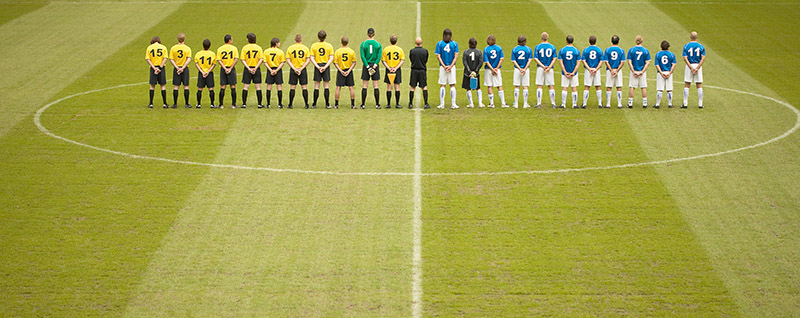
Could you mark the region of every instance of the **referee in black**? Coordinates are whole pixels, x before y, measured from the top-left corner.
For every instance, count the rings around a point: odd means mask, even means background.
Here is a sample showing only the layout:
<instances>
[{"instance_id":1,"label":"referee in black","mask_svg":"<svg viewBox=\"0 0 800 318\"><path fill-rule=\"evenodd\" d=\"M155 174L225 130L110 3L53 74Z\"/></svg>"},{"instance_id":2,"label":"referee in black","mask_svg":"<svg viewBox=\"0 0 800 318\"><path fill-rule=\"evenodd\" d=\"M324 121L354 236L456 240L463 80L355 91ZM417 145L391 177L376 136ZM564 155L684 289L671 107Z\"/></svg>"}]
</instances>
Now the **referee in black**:
<instances>
[{"instance_id":1,"label":"referee in black","mask_svg":"<svg viewBox=\"0 0 800 318\"><path fill-rule=\"evenodd\" d=\"M426 64L428 60L428 50L422 47L422 39L418 36L415 41L416 47L409 51L409 56L411 63L410 87L409 98L409 109L413 108L414 100L414 95L416 87L421 87L423 91L424 105L425 110L430 108L428 101L427 78L427 68Z\"/></svg>"}]
</instances>

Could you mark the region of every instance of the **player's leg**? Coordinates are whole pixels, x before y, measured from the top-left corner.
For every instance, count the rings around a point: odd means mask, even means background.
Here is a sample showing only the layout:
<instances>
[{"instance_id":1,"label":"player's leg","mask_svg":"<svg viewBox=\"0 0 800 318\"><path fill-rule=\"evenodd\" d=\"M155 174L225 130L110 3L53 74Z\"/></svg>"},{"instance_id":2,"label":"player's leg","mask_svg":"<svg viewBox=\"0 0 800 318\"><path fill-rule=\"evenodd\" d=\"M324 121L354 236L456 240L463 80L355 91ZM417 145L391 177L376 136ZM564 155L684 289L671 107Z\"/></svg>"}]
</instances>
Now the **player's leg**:
<instances>
[{"instance_id":1,"label":"player's leg","mask_svg":"<svg viewBox=\"0 0 800 318\"><path fill-rule=\"evenodd\" d=\"M271 98L272 88L273 84L269 83L267 83L265 89L266 108L269 108L271 103Z\"/></svg>"},{"instance_id":2,"label":"player's leg","mask_svg":"<svg viewBox=\"0 0 800 318\"><path fill-rule=\"evenodd\" d=\"M637 86L638 80L639 79L634 76L633 71L633 70L630 71L629 80L629 88L628 101L628 105L627 103L628 108L632 108L633 106L633 101L635 89Z\"/></svg>"},{"instance_id":3,"label":"player's leg","mask_svg":"<svg viewBox=\"0 0 800 318\"><path fill-rule=\"evenodd\" d=\"M324 95L323 95L325 100L326 108L329 108L330 106L329 99L330 95L330 91L329 87L330 83L330 79L329 76L327 81L326 79L323 83L324 89Z\"/></svg>"},{"instance_id":4,"label":"player's leg","mask_svg":"<svg viewBox=\"0 0 800 318\"><path fill-rule=\"evenodd\" d=\"M254 85L256 89L257 102L258 108L264 108L263 103L262 105L263 100L262 91L262 87L260 79L254 84Z\"/></svg>"},{"instance_id":5,"label":"player's leg","mask_svg":"<svg viewBox=\"0 0 800 318\"><path fill-rule=\"evenodd\" d=\"M428 89L427 85L426 85L422 87L423 93L424 109L429 109L430 107L429 103L428 102Z\"/></svg>"},{"instance_id":6,"label":"player's leg","mask_svg":"<svg viewBox=\"0 0 800 318\"><path fill-rule=\"evenodd\" d=\"M480 107L482 108L486 106L483 104L483 100L481 87L480 82L480 75L479 71L480 70L476 71L477 81L477 90L476 88L478 103L478 107Z\"/></svg>"},{"instance_id":7,"label":"player's leg","mask_svg":"<svg viewBox=\"0 0 800 318\"><path fill-rule=\"evenodd\" d=\"M395 104L395 108L399 109L403 107L400 106L400 83L396 83L394 84Z\"/></svg>"},{"instance_id":8,"label":"player's leg","mask_svg":"<svg viewBox=\"0 0 800 318\"><path fill-rule=\"evenodd\" d=\"M316 105L319 97L319 90L321 82L321 74L318 69L314 68L314 87L313 100L312 104L315 109Z\"/></svg>"},{"instance_id":9,"label":"player's leg","mask_svg":"<svg viewBox=\"0 0 800 318\"><path fill-rule=\"evenodd\" d=\"M703 86L701 82L697 82L696 84L698 95L698 106L699 108L703 108Z\"/></svg>"},{"instance_id":10,"label":"player's leg","mask_svg":"<svg viewBox=\"0 0 800 318\"><path fill-rule=\"evenodd\" d=\"M352 73L348 75L347 79L346 86L348 86L350 95L351 103L351 108L355 108L355 97L354 78L353 74Z\"/></svg>"},{"instance_id":11,"label":"player's leg","mask_svg":"<svg viewBox=\"0 0 800 318\"><path fill-rule=\"evenodd\" d=\"M387 109L391 109L391 101L393 92L393 88L394 88L393 84L388 81L388 77L387 77L385 81L386 85L386 89ZM388 72L387 71L387 76L388 76Z\"/></svg>"},{"instance_id":12,"label":"player's leg","mask_svg":"<svg viewBox=\"0 0 800 318\"><path fill-rule=\"evenodd\" d=\"M250 84L243 79L242 90L242 108L246 108L247 99L248 99L249 88ZM245 74L249 74L249 72L245 72Z\"/></svg>"},{"instance_id":13,"label":"player's leg","mask_svg":"<svg viewBox=\"0 0 800 318\"><path fill-rule=\"evenodd\" d=\"M562 102L560 107L562 108L566 108L566 104L568 91L569 82L569 78L562 74L561 77L562 90L561 95L561 100Z\"/></svg>"},{"instance_id":14,"label":"player's leg","mask_svg":"<svg viewBox=\"0 0 800 318\"><path fill-rule=\"evenodd\" d=\"M365 66L362 71L362 83L361 100L362 102L360 106L361 106L362 110L365 106L367 95L367 89L369 81L369 76L367 72L368 72L366 66Z\"/></svg>"},{"instance_id":15,"label":"player's leg","mask_svg":"<svg viewBox=\"0 0 800 318\"><path fill-rule=\"evenodd\" d=\"M572 81L572 95L571 93L572 101L572 107L573 109L578 108L577 101L578 101L577 82L577 78L573 78Z\"/></svg>"},{"instance_id":16,"label":"player's leg","mask_svg":"<svg viewBox=\"0 0 800 318\"><path fill-rule=\"evenodd\" d=\"M149 102L148 106L149 108L153 108L153 102L155 90L155 85L151 84L150 86L149 93Z\"/></svg>"},{"instance_id":17,"label":"player's leg","mask_svg":"<svg viewBox=\"0 0 800 318\"><path fill-rule=\"evenodd\" d=\"M224 69L221 69L220 74L220 84L221 82L219 93L218 92L219 98L219 107L221 110L224 106L224 99L226 94L226 90L228 87L228 77L227 77Z\"/></svg>"},{"instance_id":18,"label":"player's leg","mask_svg":"<svg viewBox=\"0 0 800 318\"><path fill-rule=\"evenodd\" d=\"M642 102L643 108L647 108L647 79L647 73L643 72L639 79L639 81L638 85L641 89L642 93Z\"/></svg>"},{"instance_id":19,"label":"player's leg","mask_svg":"<svg viewBox=\"0 0 800 318\"><path fill-rule=\"evenodd\" d=\"M178 88L179 90L179 85L173 85L173 108L175 108L176 107L179 94Z\"/></svg>"}]
</instances>

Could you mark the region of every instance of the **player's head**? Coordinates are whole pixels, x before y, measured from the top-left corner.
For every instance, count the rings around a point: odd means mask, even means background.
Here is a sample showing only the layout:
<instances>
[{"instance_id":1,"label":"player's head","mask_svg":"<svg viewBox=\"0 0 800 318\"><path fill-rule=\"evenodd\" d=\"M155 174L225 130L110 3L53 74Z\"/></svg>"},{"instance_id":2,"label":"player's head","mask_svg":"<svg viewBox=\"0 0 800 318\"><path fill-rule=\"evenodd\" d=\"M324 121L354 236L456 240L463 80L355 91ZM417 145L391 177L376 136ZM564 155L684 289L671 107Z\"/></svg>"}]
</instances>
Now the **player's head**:
<instances>
[{"instance_id":1,"label":"player's head","mask_svg":"<svg viewBox=\"0 0 800 318\"><path fill-rule=\"evenodd\" d=\"M690 38L692 41L696 41L698 38L698 33L695 31L693 31L692 33L691 31Z\"/></svg>"},{"instance_id":2,"label":"player's head","mask_svg":"<svg viewBox=\"0 0 800 318\"><path fill-rule=\"evenodd\" d=\"M275 37L271 39L270 43L271 47L279 47L280 43L280 40L277 38Z\"/></svg>"},{"instance_id":3,"label":"player's head","mask_svg":"<svg viewBox=\"0 0 800 318\"><path fill-rule=\"evenodd\" d=\"M421 37L417 37L415 40L415 44L417 47L421 47L422 43L422 41Z\"/></svg>"},{"instance_id":4,"label":"player's head","mask_svg":"<svg viewBox=\"0 0 800 318\"><path fill-rule=\"evenodd\" d=\"M477 41L473 36L471 39L470 37L468 44L469 44L469 48L474 49L477 47Z\"/></svg>"},{"instance_id":5,"label":"player's head","mask_svg":"<svg viewBox=\"0 0 800 318\"><path fill-rule=\"evenodd\" d=\"M317 35L320 42L325 41L325 40L327 36L327 32L324 30L320 30Z\"/></svg>"},{"instance_id":6,"label":"player's head","mask_svg":"<svg viewBox=\"0 0 800 318\"><path fill-rule=\"evenodd\" d=\"M521 45L526 45L527 41L527 39L524 35L520 35L517 40L518 41L518 45L523 46Z\"/></svg>"},{"instance_id":7,"label":"player's head","mask_svg":"<svg viewBox=\"0 0 800 318\"><path fill-rule=\"evenodd\" d=\"M611 39L612 44L614 45L618 45L619 43L619 36L615 35L613 35Z\"/></svg>"},{"instance_id":8,"label":"player's head","mask_svg":"<svg viewBox=\"0 0 800 318\"><path fill-rule=\"evenodd\" d=\"M296 34L295 38L294 39L296 43L302 43L302 38L301 34Z\"/></svg>"},{"instance_id":9,"label":"player's head","mask_svg":"<svg viewBox=\"0 0 800 318\"><path fill-rule=\"evenodd\" d=\"M635 39L635 43L638 45L641 45L643 42L643 37L641 35L637 35Z\"/></svg>"},{"instance_id":10,"label":"player's head","mask_svg":"<svg viewBox=\"0 0 800 318\"><path fill-rule=\"evenodd\" d=\"M669 49L670 45L670 43L668 41L664 40L663 42L662 40L660 47L661 45L661 49L666 51L667 50Z\"/></svg>"},{"instance_id":11,"label":"player's head","mask_svg":"<svg viewBox=\"0 0 800 318\"><path fill-rule=\"evenodd\" d=\"M394 34L390 36L390 43L391 45L395 45L396 44L398 39L396 35L394 35Z\"/></svg>"},{"instance_id":12,"label":"player's head","mask_svg":"<svg viewBox=\"0 0 800 318\"><path fill-rule=\"evenodd\" d=\"M573 44L574 41L574 37L571 35L567 35L566 39L566 43L569 45Z\"/></svg>"},{"instance_id":13,"label":"player's head","mask_svg":"<svg viewBox=\"0 0 800 318\"><path fill-rule=\"evenodd\" d=\"M161 43L161 40L159 36L154 36L151 40L150 44L159 43Z\"/></svg>"},{"instance_id":14,"label":"player's head","mask_svg":"<svg viewBox=\"0 0 800 318\"><path fill-rule=\"evenodd\" d=\"M596 43L597 38L593 35L592 34L589 38L589 44L591 45L595 45Z\"/></svg>"},{"instance_id":15,"label":"player's head","mask_svg":"<svg viewBox=\"0 0 800 318\"><path fill-rule=\"evenodd\" d=\"M232 43L232 36L230 34L226 34L224 37L224 41L227 45L228 44Z\"/></svg>"},{"instance_id":16,"label":"player's head","mask_svg":"<svg viewBox=\"0 0 800 318\"><path fill-rule=\"evenodd\" d=\"M208 39L204 39L202 43L203 45L204 50L209 50L209 49L211 46L211 41Z\"/></svg>"},{"instance_id":17,"label":"player's head","mask_svg":"<svg viewBox=\"0 0 800 318\"><path fill-rule=\"evenodd\" d=\"M547 42L549 38L549 34L547 32L543 32L541 35L541 38L543 42Z\"/></svg>"},{"instance_id":18,"label":"player's head","mask_svg":"<svg viewBox=\"0 0 800 318\"><path fill-rule=\"evenodd\" d=\"M375 35L375 31L371 26L369 29L368 27L367 34L369 38L373 38Z\"/></svg>"},{"instance_id":19,"label":"player's head","mask_svg":"<svg viewBox=\"0 0 800 318\"><path fill-rule=\"evenodd\" d=\"M447 43L448 43L451 41L452 37L452 32L449 28L445 28L443 32L443 41Z\"/></svg>"},{"instance_id":20,"label":"player's head","mask_svg":"<svg viewBox=\"0 0 800 318\"><path fill-rule=\"evenodd\" d=\"M183 43L185 42L185 38L186 38L184 33L179 33L177 37L177 39L179 43Z\"/></svg>"},{"instance_id":21,"label":"player's head","mask_svg":"<svg viewBox=\"0 0 800 318\"><path fill-rule=\"evenodd\" d=\"M246 37L248 42L249 43L253 44L256 43L256 35L253 33L248 33Z\"/></svg>"},{"instance_id":22,"label":"player's head","mask_svg":"<svg viewBox=\"0 0 800 318\"><path fill-rule=\"evenodd\" d=\"M341 42L342 46L347 46L349 43L349 39L345 36L341 38Z\"/></svg>"},{"instance_id":23,"label":"player's head","mask_svg":"<svg viewBox=\"0 0 800 318\"><path fill-rule=\"evenodd\" d=\"M496 43L496 39L494 35L489 35L487 38L487 45L495 45Z\"/></svg>"}]
</instances>

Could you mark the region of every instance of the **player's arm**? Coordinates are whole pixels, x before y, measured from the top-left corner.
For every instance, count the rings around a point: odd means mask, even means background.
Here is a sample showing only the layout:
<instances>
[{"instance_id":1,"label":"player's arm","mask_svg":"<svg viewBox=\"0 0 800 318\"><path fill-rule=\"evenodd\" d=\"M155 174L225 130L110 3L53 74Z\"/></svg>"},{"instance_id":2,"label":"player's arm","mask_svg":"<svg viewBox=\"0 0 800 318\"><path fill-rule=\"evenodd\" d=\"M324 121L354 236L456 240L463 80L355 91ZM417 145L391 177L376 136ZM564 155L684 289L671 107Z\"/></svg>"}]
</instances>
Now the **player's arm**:
<instances>
[{"instance_id":1,"label":"player's arm","mask_svg":"<svg viewBox=\"0 0 800 318\"><path fill-rule=\"evenodd\" d=\"M170 62L176 70L182 68L178 66L173 58L173 52L170 52L169 57Z\"/></svg>"},{"instance_id":2,"label":"player's arm","mask_svg":"<svg viewBox=\"0 0 800 318\"><path fill-rule=\"evenodd\" d=\"M464 67L465 74L469 75L472 71L468 63L468 57L466 54L462 56L462 63Z\"/></svg>"},{"instance_id":3,"label":"player's arm","mask_svg":"<svg viewBox=\"0 0 800 318\"><path fill-rule=\"evenodd\" d=\"M651 60L649 59L645 61L645 64L643 68L640 72L640 74L643 74L647 69L651 62Z\"/></svg>"},{"instance_id":4,"label":"player's arm","mask_svg":"<svg viewBox=\"0 0 800 318\"><path fill-rule=\"evenodd\" d=\"M347 76L355 69L358 60L357 59L353 61L349 69L347 69L346 74L343 76Z\"/></svg>"},{"instance_id":5,"label":"player's arm","mask_svg":"<svg viewBox=\"0 0 800 318\"><path fill-rule=\"evenodd\" d=\"M329 68L330 65L333 64L334 56L332 53L328 55L327 63L322 67L322 71L323 71Z\"/></svg>"},{"instance_id":6,"label":"player's arm","mask_svg":"<svg viewBox=\"0 0 800 318\"><path fill-rule=\"evenodd\" d=\"M435 54L440 65L440 66L445 67L445 66L442 59L440 54Z\"/></svg>"},{"instance_id":7,"label":"player's arm","mask_svg":"<svg viewBox=\"0 0 800 318\"><path fill-rule=\"evenodd\" d=\"M547 66L547 71L551 70L553 69L555 65L556 59L554 59L556 58L552 59L550 64L551 65Z\"/></svg>"},{"instance_id":8,"label":"player's arm","mask_svg":"<svg viewBox=\"0 0 800 318\"><path fill-rule=\"evenodd\" d=\"M244 67L245 71L250 72L251 72L251 71L250 67L249 67L244 59L241 59L237 61L241 62ZM235 65L236 62L235 61L233 65Z\"/></svg>"},{"instance_id":9,"label":"player's arm","mask_svg":"<svg viewBox=\"0 0 800 318\"><path fill-rule=\"evenodd\" d=\"M381 46L380 43L378 49L377 47L378 56L382 56L383 50L382 44ZM375 63L374 67L377 71L378 64L379 63Z\"/></svg>"},{"instance_id":10,"label":"player's arm","mask_svg":"<svg viewBox=\"0 0 800 318\"><path fill-rule=\"evenodd\" d=\"M697 68L699 71L699 69L704 63L706 59L706 57L707 56L703 55L702 54L700 62L698 64Z\"/></svg>"},{"instance_id":11,"label":"player's arm","mask_svg":"<svg viewBox=\"0 0 800 318\"><path fill-rule=\"evenodd\" d=\"M456 66L455 65L457 61L459 56L459 52L456 52L455 51L453 60L449 66L450 70L451 69Z\"/></svg>"},{"instance_id":12,"label":"player's arm","mask_svg":"<svg viewBox=\"0 0 800 318\"><path fill-rule=\"evenodd\" d=\"M673 73L676 67L677 63L674 63L673 61L672 65L671 70L668 72L667 77L671 76Z\"/></svg>"},{"instance_id":13,"label":"player's arm","mask_svg":"<svg viewBox=\"0 0 800 318\"><path fill-rule=\"evenodd\" d=\"M300 70L305 69L307 66L311 61L313 57L313 55L309 56L308 56L301 67L300 66Z\"/></svg>"},{"instance_id":14,"label":"player's arm","mask_svg":"<svg viewBox=\"0 0 800 318\"><path fill-rule=\"evenodd\" d=\"M153 69L155 72L157 69L156 67L149 58L145 58L146 61L152 70Z\"/></svg>"}]
</instances>

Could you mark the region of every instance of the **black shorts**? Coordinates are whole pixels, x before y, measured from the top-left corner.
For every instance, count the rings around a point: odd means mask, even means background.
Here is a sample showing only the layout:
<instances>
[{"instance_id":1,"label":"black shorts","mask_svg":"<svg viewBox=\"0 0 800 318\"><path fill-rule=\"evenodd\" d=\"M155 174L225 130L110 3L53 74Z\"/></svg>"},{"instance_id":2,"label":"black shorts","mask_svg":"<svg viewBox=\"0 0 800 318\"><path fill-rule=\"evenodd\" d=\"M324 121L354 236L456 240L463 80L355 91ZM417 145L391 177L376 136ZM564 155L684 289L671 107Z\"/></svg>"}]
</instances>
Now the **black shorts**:
<instances>
[{"instance_id":1,"label":"black shorts","mask_svg":"<svg viewBox=\"0 0 800 318\"><path fill-rule=\"evenodd\" d=\"M255 84L260 84L262 81L261 73L260 68L256 68L256 73L254 74L250 74L250 72L246 70L243 71L242 83L245 84L250 84L251 82Z\"/></svg>"},{"instance_id":2,"label":"black shorts","mask_svg":"<svg viewBox=\"0 0 800 318\"><path fill-rule=\"evenodd\" d=\"M265 78L265 83L271 85L271 84L275 84L282 85L284 82L281 69L278 70L275 75L271 75L270 69L268 66L266 71Z\"/></svg>"},{"instance_id":3,"label":"black shorts","mask_svg":"<svg viewBox=\"0 0 800 318\"><path fill-rule=\"evenodd\" d=\"M413 69L411 70L410 79L410 86L413 87L423 87L421 88L427 87L427 71L425 70L419 70Z\"/></svg>"},{"instance_id":4,"label":"black shorts","mask_svg":"<svg viewBox=\"0 0 800 318\"><path fill-rule=\"evenodd\" d=\"M375 68L375 72L371 77L367 69L367 65L364 65L362 69L362 73L361 78L363 80L371 80L369 79L376 81L380 80L380 68L378 67Z\"/></svg>"},{"instance_id":5,"label":"black shorts","mask_svg":"<svg viewBox=\"0 0 800 318\"><path fill-rule=\"evenodd\" d=\"M236 73L236 69L234 68L231 69L230 73L226 74L224 69L222 67L220 70L220 82L221 86L229 85L233 85L237 84Z\"/></svg>"},{"instance_id":6,"label":"black shorts","mask_svg":"<svg viewBox=\"0 0 800 318\"><path fill-rule=\"evenodd\" d=\"M323 72L320 73L318 69L315 66L314 71L313 79L316 83L317 82L323 81L328 82L331 80L330 77L330 67L326 68ZM324 63L319 63L318 66L323 66L326 64Z\"/></svg>"},{"instance_id":7,"label":"black shorts","mask_svg":"<svg viewBox=\"0 0 800 318\"><path fill-rule=\"evenodd\" d=\"M177 69L173 69L173 79L172 84L176 86L181 85L189 86L190 74L189 68L185 68L183 72L180 74L177 73Z\"/></svg>"},{"instance_id":8,"label":"black shorts","mask_svg":"<svg viewBox=\"0 0 800 318\"><path fill-rule=\"evenodd\" d=\"M354 76L352 72L349 73L347 77L343 76L341 72L337 72L336 86L342 87L346 86L347 87L353 87L354 85Z\"/></svg>"},{"instance_id":9,"label":"black shorts","mask_svg":"<svg viewBox=\"0 0 800 318\"><path fill-rule=\"evenodd\" d=\"M204 78L202 75L202 72L198 71L198 75L197 86L198 89L206 88L214 88L215 84L214 79L214 75L213 71L208 73L208 76Z\"/></svg>"},{"instance_id":10,"label":"black shorts","mask_svg":"<svg viewBox=\"0 0 800 318\"><path fill-rule=\"evenodd\" d=\"M402 69L397 69L396 74L393 85L394 84L398 84L402 83L402 79L401 81L402 75ZM388 76L388 71L387 71L384 79L384 83L390 84Z\"/></svg>"},{"instance_id":11,"label":"black shorts","mask_svg":"<svg viewBox=\"0 0 800 318\"><path fill-rule=\"evenodd\" d=\"M161 70L159 74L155 74L154 68L150 68L149 84L152 85L160 84L161 85L166 85L166 78L165 74L164 69L163 67L156 67Z\"/></svg>"},{"instance_id":12,"label":"black shorts","mask_svg":"<svg viewBox=\"0 0 800 318\"><path fill-rule=\"evenodd\" d=\"M302 69L301 73L299 75L293 70L291 70L289 78L289 84L292 85L297 85L299 81L300 86L301 85L307 85L308 83L307 69Z\"/></svg>"},{"instance_id":13,"label":"black shorts","mask_svg":"<svg viewBox=\"0 0 800 318\"><path fill-rule=\"evenodd\" d=\"M464 74L462 81L462 88L467 90L471 90L470 81L470 77L466 74ZM481 84L480 77L480 73L476 72L477 85L476 89L480 89L480 82Z\"/></svg>"}]
</instances>

